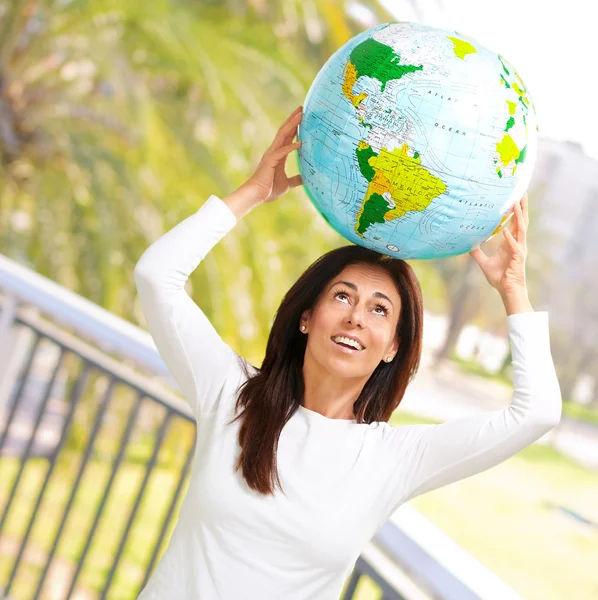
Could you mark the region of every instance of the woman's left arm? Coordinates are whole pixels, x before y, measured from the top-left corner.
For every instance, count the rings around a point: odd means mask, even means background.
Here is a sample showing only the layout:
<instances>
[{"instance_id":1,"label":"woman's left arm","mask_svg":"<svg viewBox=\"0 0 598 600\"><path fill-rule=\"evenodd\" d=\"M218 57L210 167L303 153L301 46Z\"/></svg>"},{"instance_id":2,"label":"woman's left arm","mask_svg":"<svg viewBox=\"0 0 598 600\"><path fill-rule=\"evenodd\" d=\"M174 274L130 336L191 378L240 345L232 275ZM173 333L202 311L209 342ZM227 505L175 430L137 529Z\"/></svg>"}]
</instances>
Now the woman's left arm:
<instances>
[{"instance_id":1,"label":"woman's left arm","mask_svg":"<svg viewBox=\"0 0 598 600\"><path fill-rule=\"evenodd\" d=\"M503 409L448 421L438 425L419 424L396 427L394 449L403 457L398 465L401 503L429 491L470 476L499 464L536 441L560 422L562 410L562 396L550 350L548 311L514 313L507 317L512 359L513 394L511 404Z\"/></svg>"},{"instance_id":2,"label":"woman's left arm","mask_svg":"<svg viewBox=\"0 0 598 600\"><path fill-rule=\"evenodd\" d=\"M402 458L399 467L393 475L395 488L395 506L423 493L477 473L500 463L536 441L560 422L562 411L562 396L550 350L548 311L534 312L528 299L525 276L526 235L529 218L526 194L513 208L515 218L503 228L504 238L497 253L488 258L480 248L470 251L471 256L477 261L490 285L498 291L505 306L512 359L513 394L511 404L504 409L449 421L439 425L411 425L394 428L391 435L395 461L397 452Z\"/></svg>"}]
</instances>

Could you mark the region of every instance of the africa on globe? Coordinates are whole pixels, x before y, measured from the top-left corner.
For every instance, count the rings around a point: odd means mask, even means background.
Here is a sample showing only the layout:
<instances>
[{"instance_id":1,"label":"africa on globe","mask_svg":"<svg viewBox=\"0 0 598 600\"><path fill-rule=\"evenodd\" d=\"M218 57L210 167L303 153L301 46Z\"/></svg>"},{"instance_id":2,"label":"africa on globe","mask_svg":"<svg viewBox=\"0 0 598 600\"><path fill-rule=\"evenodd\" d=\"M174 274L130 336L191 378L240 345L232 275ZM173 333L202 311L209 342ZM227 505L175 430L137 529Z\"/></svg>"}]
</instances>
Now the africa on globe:
<instances>
[{"instance_id":1,"label":"africa on globe","mask_svg":"<svg viewBox=\"0 0 598 600\"><path fill-rule=\"evenodd\" d=\"M347 240L391 256L404 259L429 259L458 255L470 251L499 232L529 184L537 150L537 127L535 110L528 91L517 71L504 57L488 49L470 37L416 23L384 23L354 37L331 56L315 78L305 100L297 139L303 143L298 152L299 169L309 198L328 223Z\"/></svg>"}]
</instances>

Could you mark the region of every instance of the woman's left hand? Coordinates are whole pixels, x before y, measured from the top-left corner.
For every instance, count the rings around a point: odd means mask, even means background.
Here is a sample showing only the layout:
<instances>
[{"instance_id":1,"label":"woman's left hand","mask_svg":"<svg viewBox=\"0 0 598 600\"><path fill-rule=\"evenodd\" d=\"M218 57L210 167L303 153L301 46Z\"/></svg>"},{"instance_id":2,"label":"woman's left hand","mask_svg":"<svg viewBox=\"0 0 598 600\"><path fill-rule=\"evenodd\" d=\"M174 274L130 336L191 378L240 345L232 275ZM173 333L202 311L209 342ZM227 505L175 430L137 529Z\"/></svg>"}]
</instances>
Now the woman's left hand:
<instances>
[{"instance_id":1,"label":"woman's left hand","mask_svg":"<svg viewBox=\"0 0 598 600\"><path fill-rule=\"evenodd\" d=\"M514 215L502 229L504 237L498 250L493 256L489 257L478 247L469 253L480 266L487 280L493 288L497 289L502 296L509 293L526 289L525 263L527 254L527 244L526 235L529 222L528 198L527 193L514 205Z\"/></svg>"}]
</instances>

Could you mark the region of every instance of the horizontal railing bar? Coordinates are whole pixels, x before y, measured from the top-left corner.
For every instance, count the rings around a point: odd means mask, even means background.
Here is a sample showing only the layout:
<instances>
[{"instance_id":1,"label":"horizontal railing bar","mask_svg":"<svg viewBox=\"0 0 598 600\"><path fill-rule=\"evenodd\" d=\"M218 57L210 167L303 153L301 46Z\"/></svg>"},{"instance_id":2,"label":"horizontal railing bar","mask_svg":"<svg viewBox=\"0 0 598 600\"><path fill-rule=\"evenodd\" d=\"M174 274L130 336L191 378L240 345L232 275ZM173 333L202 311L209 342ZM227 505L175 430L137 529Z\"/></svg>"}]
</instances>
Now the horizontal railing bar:
<instances>
[{"instance_id":1,"label":"horizontal railing bar","mask_svg":"<svg viewBox=\"0 0 598 600\"><path fill-rule=\"evenodd\" d=\"M106 351L125 359L133 359L153 374L162 376L172 382L172 387L179 388L157 350L150 333L89 300L56 283L50 279L1 254L0 255L0 290L14 294L20 302L37 307L43 314Z\"/></svg>"},{"instance_id":2,"label":"horizontal railing bar","mask_svg":"<svg viewBox=\"0 0 598 600\"><path fill-rule=\"evenodd\" d=\"M61 329L52 323L43 318L25 311L18 311L15 321L29 328L38 334L50 340L60 347L72 352L118 382L125 384L141 394L152 398L167 409L188 420L195 422L193 414L187 402L156 381L138 373L131 367L122 363L84 341Z\"/></svg>"},{"instance_id":3,"label":"horizontal railing bar","mask_svg":"<svg viewBox=\"0 0 598 600\"><path fill-rule=\"evenodd\" d=\"M432 522L407 503L400 506L380 528L372 542L411 577L414 582L425 592L435 598L446 600L524 600L521 596L496 575L460 546Z\"/></svg>"}]
</instances>

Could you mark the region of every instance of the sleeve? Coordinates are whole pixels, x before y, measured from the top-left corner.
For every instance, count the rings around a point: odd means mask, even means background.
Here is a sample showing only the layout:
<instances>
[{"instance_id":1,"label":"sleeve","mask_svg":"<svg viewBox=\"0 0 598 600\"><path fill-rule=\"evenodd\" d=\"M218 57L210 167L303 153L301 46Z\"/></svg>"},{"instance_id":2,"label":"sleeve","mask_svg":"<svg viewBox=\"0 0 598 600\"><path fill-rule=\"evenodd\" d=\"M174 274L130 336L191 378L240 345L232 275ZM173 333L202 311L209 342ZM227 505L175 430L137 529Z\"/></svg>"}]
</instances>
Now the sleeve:
<instances>
[{"instance_id":1,"label":"sleeve","mask_svg":"<svg viewBox=\"0 0 598 600\"><path fill-rule=\"evenodd\" d=\"M393 508L424 493L481 472L502 462L533 443L557 425L560 421L562 410L561 392L550 350L548 316L546 311L511 314L507 317L512 359L513 392L511 402L506 408L468 417L451 420L441 424L421 424L391 427L387 452L392 446L394 469L390 479L394 488Z\"/></svg>"},{"instance_id":2,"label":"sleeve","mask_svg":"<svg viewBox=\"0 0 598 600\"><path fill-rule=\"evenodd\" d=\"M239 370L238 356L221 338L206 316L185 291L184 286L189 276L220 239L236 225L236 217L227 205L217 196L212 195L196 212L178 224L150 245L139 259L134 269L134 277L141 306L156 347L190 405L195 415L214 412L225 381L235 367Z\"/></svg>"}]
</instances>

